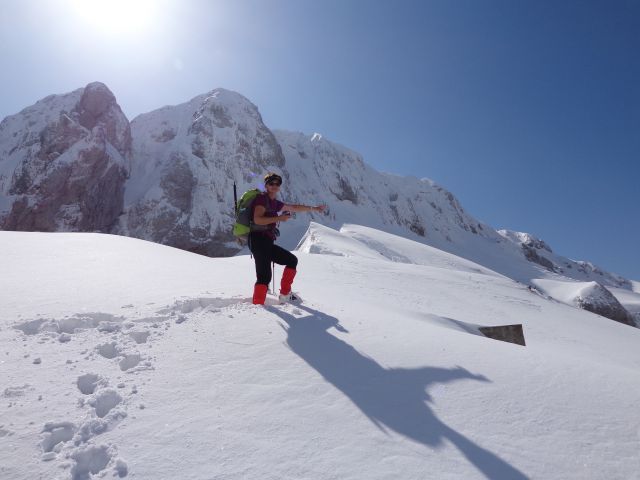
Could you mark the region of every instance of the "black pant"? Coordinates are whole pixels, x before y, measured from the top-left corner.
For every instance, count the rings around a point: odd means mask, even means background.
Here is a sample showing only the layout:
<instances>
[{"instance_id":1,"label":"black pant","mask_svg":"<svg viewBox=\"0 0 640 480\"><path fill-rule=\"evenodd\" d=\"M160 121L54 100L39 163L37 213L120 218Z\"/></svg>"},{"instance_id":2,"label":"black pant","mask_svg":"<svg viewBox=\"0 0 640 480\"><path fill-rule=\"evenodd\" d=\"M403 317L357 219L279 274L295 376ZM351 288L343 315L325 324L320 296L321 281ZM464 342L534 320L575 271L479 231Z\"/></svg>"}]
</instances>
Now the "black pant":
<instances>
[{"instance_id":1,"label":"black pant","mask_svg":"<svg viewBox=\"0 0 640 480\"><path fill-rule=\"evenodd\" d=\"M286 266L295 269L298 261L297 257L290 252L275 244L273 240L260 233L251 233L249 237L249 247L253 255L255 262L257 279L256 284L262 284L269 285L272 277L271 262Z\"/></svg>"}]
</instances>

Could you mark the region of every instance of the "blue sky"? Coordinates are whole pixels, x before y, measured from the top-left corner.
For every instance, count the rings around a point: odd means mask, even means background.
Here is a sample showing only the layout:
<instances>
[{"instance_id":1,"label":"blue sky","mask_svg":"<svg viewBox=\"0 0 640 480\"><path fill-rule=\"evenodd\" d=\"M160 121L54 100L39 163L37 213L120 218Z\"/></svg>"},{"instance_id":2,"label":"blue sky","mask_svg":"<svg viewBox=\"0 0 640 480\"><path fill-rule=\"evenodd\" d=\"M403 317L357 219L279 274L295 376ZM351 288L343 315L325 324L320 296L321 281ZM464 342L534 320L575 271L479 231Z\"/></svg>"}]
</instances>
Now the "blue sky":
<instances>
[{"instance_id":1,"label":"blue sky","mask_svg":"<svg viewBox=\"0 0 640 480\"><path fill-rule=\"evenodd\" d=\"M219 86L243 93L258 106L268 127L320 133L363 154L366 161L381 171L431 178L453 192L471 215L496 227L527 231L544 239L560 254L593 262L606 269L640 280L640 225L637 214L640 192L640 1L506 1L456 0L439 1L181 0L132 0L122 3L93 0L101 12L82 9L81 0L15 0L0 3L0 118L18 111L48 94L68 92L96 80L107 83L129 118L167 104L177 104Z\"/></svg>"}]
</instances>

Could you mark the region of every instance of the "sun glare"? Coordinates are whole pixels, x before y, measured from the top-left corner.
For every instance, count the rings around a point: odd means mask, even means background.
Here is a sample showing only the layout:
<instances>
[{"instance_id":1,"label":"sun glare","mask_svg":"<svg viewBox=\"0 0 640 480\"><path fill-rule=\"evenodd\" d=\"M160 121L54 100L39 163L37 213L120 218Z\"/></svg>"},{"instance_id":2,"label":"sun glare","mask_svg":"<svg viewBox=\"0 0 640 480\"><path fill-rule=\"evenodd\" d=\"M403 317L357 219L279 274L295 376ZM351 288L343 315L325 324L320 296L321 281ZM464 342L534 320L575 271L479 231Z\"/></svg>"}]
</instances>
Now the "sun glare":
<instances>
[{"instance_id":1,"label":"sun glare","mask_svg":"<svg viewBox=\"0 0 640 480\"><path fill-rule=\"evenodd\" d=\"M107 34L135 34L147 32L155 19L156 8L153 0L71 0L72 6L80 21L85 23L86 27L96 29Z\"/></svg>"}]
</instances>

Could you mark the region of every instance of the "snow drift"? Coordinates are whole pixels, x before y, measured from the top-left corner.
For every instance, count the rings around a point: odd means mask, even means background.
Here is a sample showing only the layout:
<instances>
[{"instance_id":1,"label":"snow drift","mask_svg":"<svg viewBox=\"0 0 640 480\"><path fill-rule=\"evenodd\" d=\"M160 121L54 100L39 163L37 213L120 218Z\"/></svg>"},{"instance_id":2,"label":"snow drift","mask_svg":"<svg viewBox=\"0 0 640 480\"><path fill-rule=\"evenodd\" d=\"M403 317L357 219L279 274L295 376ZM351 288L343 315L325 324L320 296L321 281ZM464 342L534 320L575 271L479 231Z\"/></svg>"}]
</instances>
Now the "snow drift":
<instances>
[{"instance_id":1,"label":"snow drift","mask_svg":"<svg viewBox=\"0 0 640 480\"><path fill-rule=\"evenodd\" d=\"M431 477L441 479L630 479L639 472L637 406L640 400L637 372L640 367L639 330L543 297L519 283L462 258L373 229L350 225L339 233L315 224L303 244L313 254L298 250L299 272L294 287L306 299L303 305L252 306L249 299L254 279L253 262L246 256L213 259L147 241L105 234L0 232L0 339L2 391L0 477L79 479L110 477L169 479L241 478L374 479ZM496 341L477 335L476 326L523 323L527 347ZM349 255L334 255L349 245Z\"/></svg>"}]
</instances>

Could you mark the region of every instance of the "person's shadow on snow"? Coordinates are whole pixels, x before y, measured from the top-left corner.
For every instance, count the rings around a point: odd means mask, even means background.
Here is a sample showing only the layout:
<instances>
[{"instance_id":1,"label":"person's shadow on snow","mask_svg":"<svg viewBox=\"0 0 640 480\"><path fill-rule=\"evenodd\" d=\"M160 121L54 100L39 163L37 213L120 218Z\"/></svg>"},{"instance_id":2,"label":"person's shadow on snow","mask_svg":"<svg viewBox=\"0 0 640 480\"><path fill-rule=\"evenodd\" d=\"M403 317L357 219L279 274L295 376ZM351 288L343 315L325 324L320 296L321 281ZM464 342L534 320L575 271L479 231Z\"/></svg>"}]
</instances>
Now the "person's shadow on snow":
<instances>
[{"instance_id":1,"label":"person's shadow on snow","mask_svg":"<svg viewBox=\"0 0 640 480\"><path fill-rule=\"evenodd\" d=\"M290 348L329 382L345 394L377 427L386 433L386 429L390 429L417 442L433 448L441 446L444 440L449 440L481 472L488 478L513 480L526 479L524 474L494 454L476 444L439 420L428 405L431 398L427 391L429 386L460 380L474 380L489 382L483 375L476 375L461 367L452 369L428 367L413 369L385 368L327 331L332 327L342 332L347 332L336 318L302 305L296 306L311 315L299 318L271 306L265 308L286 322L282 327L287 333L287 343Z\"/></svg>"}]
</instances>

